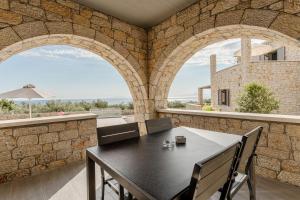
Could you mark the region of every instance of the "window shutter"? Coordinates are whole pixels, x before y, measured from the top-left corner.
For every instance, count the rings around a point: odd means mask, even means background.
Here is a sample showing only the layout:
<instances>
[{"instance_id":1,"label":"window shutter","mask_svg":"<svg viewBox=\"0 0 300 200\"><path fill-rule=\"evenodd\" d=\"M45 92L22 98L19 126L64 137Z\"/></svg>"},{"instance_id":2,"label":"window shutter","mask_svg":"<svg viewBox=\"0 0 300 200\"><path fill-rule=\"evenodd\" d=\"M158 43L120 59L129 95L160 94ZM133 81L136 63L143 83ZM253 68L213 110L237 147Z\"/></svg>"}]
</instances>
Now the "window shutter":
<instances>
[{"instance_id":1,"label":"window shutter","mask_svg":"<svg viewBox=\"0 0 300 200\"><path fill-rule=\"evenodd\" d=\"M226 91L226 103L228 107L230 104L230 91L228 88Z\"/></svg>"},{"instance_id":2,"label":"window shutter","mask_svg":"<svg viewBox=\"0 0 300 200\"><path fill-rule=\"evenodd\" d=\"M221 90L219 88L218 93L218 105L221 105Z\"/></svg>"}]
</instances>

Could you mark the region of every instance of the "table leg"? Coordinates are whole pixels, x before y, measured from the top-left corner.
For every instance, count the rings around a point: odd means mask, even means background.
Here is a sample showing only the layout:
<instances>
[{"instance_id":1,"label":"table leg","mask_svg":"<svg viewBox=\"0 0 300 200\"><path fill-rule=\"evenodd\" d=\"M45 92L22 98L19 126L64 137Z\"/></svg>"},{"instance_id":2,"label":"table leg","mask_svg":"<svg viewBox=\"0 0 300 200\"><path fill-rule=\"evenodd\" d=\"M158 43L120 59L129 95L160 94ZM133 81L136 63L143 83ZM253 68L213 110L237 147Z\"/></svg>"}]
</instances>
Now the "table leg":
<instances>
[{"instance_id":1,"label":"table leg","mask_svg":"<svg viewBox=\"0 0 300 200\"><path fill-rule=\"evenodd\" d=\"M256 185L255 168L255 156L252 160L251 165L250 163L249 174L249 178L247 182L250 194L250 200L256 200Z\"/></svg>"},{"instance_id":2,"label":"table leg","mask_svg":"<svg viewBox=\"0 0 300 200\"><path fill-rule=\"evenodd\" d=\"M125 198L124 191L124 187L119 184L119 200L124 200Z\"/></svg>"},{"instance_id":3,"label":"table leg","mask_svg":"<svg viewBox=\"0 0 300 200\"><path fill-rule=\"evenodd\" d=\"M96 200L96 196L95 179L95 163L92 159L88 157L88 154L86 157L86 164L87 182L87 199L90 200Z\"/></svg>"},{"instance_id":4,"label":"table leg","mask_svg":"<svg viewBox=\"0 0 300 200\"><path fill-rule=\"evenodd\" d=\"M131 193L129 193L128 196L127 200L133 200L133 197Z\"/></svg>"}]
</instances>

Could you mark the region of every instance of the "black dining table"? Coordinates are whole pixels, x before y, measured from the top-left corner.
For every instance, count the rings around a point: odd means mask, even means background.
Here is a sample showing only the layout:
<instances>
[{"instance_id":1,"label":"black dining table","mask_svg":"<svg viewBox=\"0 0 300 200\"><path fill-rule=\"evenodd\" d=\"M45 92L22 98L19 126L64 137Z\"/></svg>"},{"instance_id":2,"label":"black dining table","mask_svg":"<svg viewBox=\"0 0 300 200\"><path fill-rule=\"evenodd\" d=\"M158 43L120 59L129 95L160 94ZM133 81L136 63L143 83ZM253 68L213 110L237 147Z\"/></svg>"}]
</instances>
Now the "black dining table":
<instances>
[{"instance_id":1,"label":"black dining table","mask_svg":"<svg viewBox=\"0 0 300 200\"><path fill-rule=\"evenodd\" d=\"M233 144L241 140L241 136L237 135L184 127L180 127L169 130L147 135L141 137L107 145L88 148L86 153L87 161L87 186L88 200L96 200L95 177L95 162L117 181L135 197L140 200L167 200L176 198L189 187L192 174L195 163L203 160L217 153L222 151ZM165 140L175 141L175 136L186 136L186 144L182 145L176 145L172 148L166 148L162 146Z\"/></svg>"}]
</instances>

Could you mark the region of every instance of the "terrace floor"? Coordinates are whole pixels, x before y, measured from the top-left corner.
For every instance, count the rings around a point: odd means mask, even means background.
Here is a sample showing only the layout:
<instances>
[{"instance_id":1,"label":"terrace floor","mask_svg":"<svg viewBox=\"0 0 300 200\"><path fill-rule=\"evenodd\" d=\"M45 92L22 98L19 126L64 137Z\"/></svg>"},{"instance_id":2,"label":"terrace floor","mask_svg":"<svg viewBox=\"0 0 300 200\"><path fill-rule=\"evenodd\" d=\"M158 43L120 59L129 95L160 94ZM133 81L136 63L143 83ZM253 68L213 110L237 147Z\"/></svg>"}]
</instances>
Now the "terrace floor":
<instances>
[{"instance_id":1,"label":"terrace floor","mask_svg":"<svg viewBox=\"0 0 300 200\"><path fill-rule=\"evenodd\" d=\"M0 200L47 200L49 199L54 200L63 200L67 199L78 200L86 200L86 178L85 163L77 163L72 165L40 175L31 177L5 184L0 185ZM300 195L300 188L282 183L276 182L261 178L257 178L257 200L298 200ZM245 186L237 195L234 199L239 200L248 200L249 198L247 189ZM106 190L106 200L118 200L117 196L108 188ZM100 199L100 179L98 178L97 181L97 200ZM96 169L96 177L101 177L100 176L100 170ZM216 197L211 199L217 199Z\"/></svg>"}]
</instances>

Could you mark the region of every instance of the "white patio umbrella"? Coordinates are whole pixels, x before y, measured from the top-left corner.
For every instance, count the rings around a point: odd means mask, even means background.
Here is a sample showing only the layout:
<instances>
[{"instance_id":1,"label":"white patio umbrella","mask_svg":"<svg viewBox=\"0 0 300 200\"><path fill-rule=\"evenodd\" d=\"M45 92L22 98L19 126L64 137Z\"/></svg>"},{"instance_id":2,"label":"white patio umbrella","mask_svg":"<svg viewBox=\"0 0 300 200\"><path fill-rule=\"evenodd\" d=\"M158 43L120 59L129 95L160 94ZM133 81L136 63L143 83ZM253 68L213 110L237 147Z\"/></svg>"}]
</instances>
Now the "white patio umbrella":
<instances>
[{"instance_id":1,"label":"white patio umbrella","mask_svg":"<svg viewBox=\"0 0 300 200\"><path fill-rule=\"evenodd\" d=\"M16 98L24 98L28 99L29 103L29 113L30 119L32 115L31 106L31 99L40 99L47 98L51 97L47 94L43 92L37 90L34 85L30 84L23 86L22 88L10 91L0 94L0 98L9 98L7 99Z\"/></svg>"}]
</instances>

